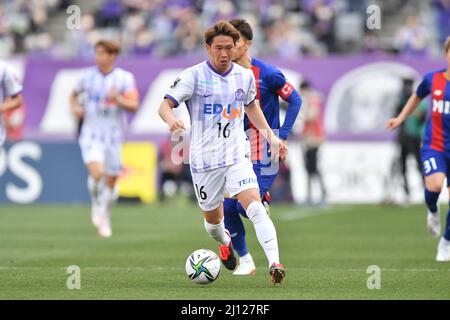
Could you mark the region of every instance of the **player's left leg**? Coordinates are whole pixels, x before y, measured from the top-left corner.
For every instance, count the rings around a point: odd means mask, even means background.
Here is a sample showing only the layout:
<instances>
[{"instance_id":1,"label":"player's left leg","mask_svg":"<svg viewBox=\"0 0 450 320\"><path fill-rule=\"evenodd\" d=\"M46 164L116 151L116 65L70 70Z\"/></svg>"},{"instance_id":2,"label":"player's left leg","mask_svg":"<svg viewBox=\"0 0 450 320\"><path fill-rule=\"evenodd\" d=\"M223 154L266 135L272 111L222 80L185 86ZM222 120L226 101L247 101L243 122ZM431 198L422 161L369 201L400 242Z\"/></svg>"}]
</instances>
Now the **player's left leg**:
<instances>
[{"instance_id":1,"label":"player's left leg","mask_svg":"<svg viewBox=\"0 0 450 320\"><path fill-rule=\"evenodd\" d=\"M114 143L106 147L105 166L105 186L102 193L100 198L102 204L105 209L103 218L101 223L98 229L99 235L103 237L112 237L111 218L111 210L113 205L118 197L118 192L116 187L117 179L122 167L121 163L122 147L120 143Z\"/></svg>"},{"instance_id":2,"label":"player's left leg","mask_svg":"<svg viewBox=\"0 0 450 320\"><path fill-rule=\"evenodd\" d=\"M105 154L103 145L98 142L98 141L90 139L80 139L79 144L83 161L88 171L87 187L91 198L91 220L94 226L98 227L101 222L103 209L100 202L100 195L104 186L104 168Z\"/></svg>"},{"instance_id":3,"label":"player's left leg","mask_svg":"<svg viewBox=\"0 0 450 320\"><path fill-rule=\"evenodd\" d=\"M226 178L226 188L229 192L231 196L236 196L246 211L249 218L252 222L256 232L257 238L265 253L269 263L269 271L272 277L273 284L280 283L285 274L284 267L280 264L279 257L278 242L275 227L260 199L259 188L256 176L250 161L230 166Z\"/></svg>"},{"instance_id":4,"label":"player's left leg","mask_svg":"<svg viewBox=\"0 0 450 320\"><path fill-rule=\"evenodd\" d=\"M101 237L112 237L111 218L111 210L113 205L118 198L118 194L116 186L117 176L111 176L107 175L105 179L105 186L102 193L100 198L103 208L105 208L101 222L98 228L98 232Z\"/></svg>"},{"instance_id":5,"label":"player's left leg","mask_svg":"<svg viewBox=\"0 0 450 320\"><path fill-rule=\"evenodd\" d=\"M101 223L103 208L101 204L101 194L104 188L104 179L103 175L104 169L103 163L98 161L91 161L86 164L88 171L88 176L87 185L88 189L91 199L91 220L94 226L98 227Z\"/></svg>"}]
</instances>

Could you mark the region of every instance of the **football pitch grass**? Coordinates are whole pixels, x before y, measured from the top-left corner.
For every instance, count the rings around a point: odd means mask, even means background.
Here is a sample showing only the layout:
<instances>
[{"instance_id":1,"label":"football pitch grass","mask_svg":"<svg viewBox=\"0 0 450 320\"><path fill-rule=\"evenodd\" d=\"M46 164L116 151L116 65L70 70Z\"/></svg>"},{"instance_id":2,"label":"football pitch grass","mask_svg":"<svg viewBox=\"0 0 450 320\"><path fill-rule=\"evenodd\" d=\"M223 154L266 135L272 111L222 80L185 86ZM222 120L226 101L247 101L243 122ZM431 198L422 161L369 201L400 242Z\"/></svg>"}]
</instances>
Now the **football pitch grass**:
<instances>
[{"instance_id":1,"label":"football pitch grass","mask_svg":"<svg viewBox=\"0 0 450 320\"><path fill-rule=\"evenodd\" d=\"M266 258L257 241L253 226L246 220L249 247L257 265L256 276L236 277L223 267L219 278L213 284L202 286L192 283L185 274L185 260L194 249L207 248L217 252L217 245L205 232L201 215L196 206L182 202L173 202L166 205L140 205L120 204L113 209L113 237L108 239L99 238L90 222L88 206L0 206L0 299L250 299L450 299L450 263L435 262L437 240L429 237L425 224L425 206L400 207L371 205L336 205L325 209L313 208L300 208L284 205L272 205L271 216L277 227L282 262L286 265L287 275L281 286L271 285ZM81 289L69 290L66 285L69 274L66 269L73 264L79 266ZM367 270L370 265L380 266L381 289L368 289L367 284L370 275Z\"/></svg>"}]
</instances>

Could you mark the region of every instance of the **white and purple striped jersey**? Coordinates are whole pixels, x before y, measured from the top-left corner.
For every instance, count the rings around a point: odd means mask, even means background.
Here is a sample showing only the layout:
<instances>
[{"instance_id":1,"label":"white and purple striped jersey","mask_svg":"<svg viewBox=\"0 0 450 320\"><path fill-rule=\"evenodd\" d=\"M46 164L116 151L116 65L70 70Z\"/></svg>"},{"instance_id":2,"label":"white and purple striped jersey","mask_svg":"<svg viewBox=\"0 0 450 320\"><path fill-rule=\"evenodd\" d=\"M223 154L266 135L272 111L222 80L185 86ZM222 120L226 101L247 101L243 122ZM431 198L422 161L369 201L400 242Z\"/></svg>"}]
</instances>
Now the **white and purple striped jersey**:
<instances>
[{"instance_id":1,"label":"white and purple striped jersey","mask_svg":"<svg viewBox=\"0 0 450 320\"><path fill-rule=\"evenodd\" d=\"M84 115L83 124L80 136L80 141L93 140L102 143L117 143L123 141L126 124L126 119L125 110L108 99L108 94L112 89L116 89L120 95L127 97L137 97L138 93L136 88L135 79L132 73L120 68L115 68L109 73L105 75L101 73L98 67L91 67L86 69L74 89L76 94L82 97L82 105L84 109Z\"/></svg>"},{"instance_id":2,"label":"white and purple striped jersey","mask_svg":"<svg viewBox=\"0 0 450 320\"><path fill-rule=\"evenodd\" d=\"M22 91L22 86L18 79L15 75L9 68L5 62L0 61L0 103L3 103L7 97L14 96L18 94ZM6 133L3 124L2 116L0 112L0 147L4 142L6 137Z\"/></svg>"},{"instance_id":3,"label":"white and purple striped jersey","mask_svg":"<svg viewBox=\"0 0 450 320\"><path fill-rule=\"evenodd\" d=\"M164 97L173 101L177 107L184 101L188 109L191 121L190 164L192 172L202 172L235 164L249 157L250 149L248 140L244 131L244 107L255 101L256 93L255 79L251 69L246 69L232 62L230 70L223 75L213 67L208 60L183 71L166 93Z\"/></svg>"}]
</instances>

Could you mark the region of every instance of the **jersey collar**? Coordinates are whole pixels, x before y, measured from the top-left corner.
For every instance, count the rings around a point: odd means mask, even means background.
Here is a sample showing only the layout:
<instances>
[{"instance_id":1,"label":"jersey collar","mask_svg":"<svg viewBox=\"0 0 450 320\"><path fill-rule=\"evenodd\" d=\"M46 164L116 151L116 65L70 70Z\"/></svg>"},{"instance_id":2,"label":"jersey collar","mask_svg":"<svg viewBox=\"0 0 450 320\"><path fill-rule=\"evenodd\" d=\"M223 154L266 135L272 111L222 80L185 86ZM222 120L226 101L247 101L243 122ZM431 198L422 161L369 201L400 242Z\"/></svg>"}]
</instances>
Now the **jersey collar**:
<instances>
[{"instance_id":1,"label":"jersey collar","mask_svg":"<svg viewBox=\"0 0 450 320\"><path fill-rule=\"evenodd\" d=\"M229 70L225 73L222 73L213 67L209 60L205 62L207 63L207 64L210 69L217 74L223 77L224 77L231 73L231 72L233 68L234 64L235 63L231 62L231 66Z\"/></svg>"},{"instance_id":2,"label":"jersey collar","mask_svg":"<svg viewBox=\"0 0 450 320\"><path fill-rule=\"evenodd\" d=\"M101 76L106 77L114 72L116 68L114 66L113 69L111 71L105 74L102 73L98 66L96 66L96 69L97 71Z\"/></svg>"}]
</instances>

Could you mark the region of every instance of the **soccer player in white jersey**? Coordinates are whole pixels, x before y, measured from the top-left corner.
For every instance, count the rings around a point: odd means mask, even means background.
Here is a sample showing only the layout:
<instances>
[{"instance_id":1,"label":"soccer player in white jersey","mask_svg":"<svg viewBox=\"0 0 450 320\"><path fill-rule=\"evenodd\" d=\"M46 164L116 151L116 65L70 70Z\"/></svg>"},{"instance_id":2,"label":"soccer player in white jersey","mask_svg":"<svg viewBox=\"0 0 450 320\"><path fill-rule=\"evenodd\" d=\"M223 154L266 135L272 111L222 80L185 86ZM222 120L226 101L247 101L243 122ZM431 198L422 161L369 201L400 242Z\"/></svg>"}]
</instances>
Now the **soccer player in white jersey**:
<instances>
[{"instance_id":1,"label":"soccer player in white jersey","mask_svg":"<svg viewBox=\"0 0 450 320\"><path fill-rule=\"evenodd\" d=\"M212 238L219 242L220 258L227 269L232 270L236 268L236 260L229 233L224 227L223 199L225 191L232 197L236 197L241 202L254 226L258 240L263 248L269 263L269 272L274 284L281 282L285 275L284 265L280 264L277 235L274 225L261 202L257 180L250 159L250 145L244 130L244 110L250 120L270 141L273 157L277 159L281 155L286 156L287 146L275 136L267 122L259 106L255 103L256 91L255 79L252 71L230 62L240 33L228 22L220 21L205 32L205 46L210 59L183 71L167 92L159 109L160 116L168 125L171 132L181 131L185 129L183 122L174 116L172 109L184 101L190 113L191 122L190 167L199 205L203 212L205 229Z\"/></svg>"},{"instance_id":2,"label":"soccer player in white jersey","mask_svg":"<svg viewBox=\"0 0 450 320\"><path fill-rule=\"evenodd\" d=\"M110 237L112 233L110 218L111 207L117 197L117 192L115 188L117 178L121 170L121 151L126 121L125 116L125 111L135 112L139 107L138 95L134 77L130 72L114 66L121 47L115 41L101 40L95 44L95 58L96 66L86 69L72 93L70 98L72 110L76 117L84 119L80 134L79 141L83 160L88 170L88 189L91 196L92 206L91 216L92 222L98 229L98 234L102 237ZM82 95L82 104L77 98Z\"/></svg>"},{"instance_id":3,"label":"soccer player in white jersey","mask_svg":"<svg viewBox=\"0 0 450 320\"><path fill-rule=\"evenodd\" d=\"M0 148L5 141L6 137L6 132L3 123L2 118L2 113L20 107L22 104L22 97L21 93L22 89L22 86L15 75L10 69L4 61L0 61Z\"/></svg>"}]
</instances>

